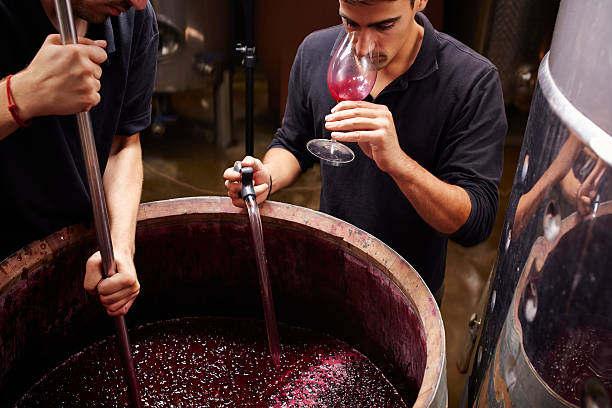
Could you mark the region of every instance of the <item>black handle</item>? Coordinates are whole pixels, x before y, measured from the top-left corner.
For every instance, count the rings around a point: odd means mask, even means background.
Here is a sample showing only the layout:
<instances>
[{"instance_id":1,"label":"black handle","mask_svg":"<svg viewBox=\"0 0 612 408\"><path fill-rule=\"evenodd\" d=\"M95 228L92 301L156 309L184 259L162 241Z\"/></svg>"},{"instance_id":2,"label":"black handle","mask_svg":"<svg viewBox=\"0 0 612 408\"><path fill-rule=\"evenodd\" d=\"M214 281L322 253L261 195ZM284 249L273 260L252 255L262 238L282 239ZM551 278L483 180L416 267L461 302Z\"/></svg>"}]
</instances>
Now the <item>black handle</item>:
<instances>
[{"instance_id":1,"label":"black handle","mask_svg":"<svg viewBox=\"0 0 612 408\"><path fill-rule=\"evenodd\" d=\"M241 173L241 178L242 188L240 196L246 201L247 197L250 196L257 197L254 190L253 179L253 167L242 167L241 162L236 162L235 167L234 165L234 170Z\"/></svg>"}]
</instances>

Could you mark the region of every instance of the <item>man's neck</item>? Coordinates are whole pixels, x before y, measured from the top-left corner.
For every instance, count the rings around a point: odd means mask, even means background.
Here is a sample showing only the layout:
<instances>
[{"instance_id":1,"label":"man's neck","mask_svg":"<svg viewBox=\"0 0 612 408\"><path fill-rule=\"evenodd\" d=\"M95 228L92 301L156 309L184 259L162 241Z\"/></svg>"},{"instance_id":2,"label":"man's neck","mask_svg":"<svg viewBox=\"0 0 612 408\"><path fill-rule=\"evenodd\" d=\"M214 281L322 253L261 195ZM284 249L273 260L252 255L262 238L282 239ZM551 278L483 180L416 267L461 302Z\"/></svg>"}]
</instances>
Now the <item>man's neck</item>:
<instances>
[{"instance_id":1,"label":"man's neck","mask_svg":"<svg viewBox=\"0 0 612 408\"><path fill-rule=\"evenodd\" d=\"M413 20L413 28L410 32L408 41L406 41L405 46L388 66L384 70L386 74L394 78L398 77L407 71L413 64L419 52L424 35L424 27L417 23L416 20Z\"/></svg>"},{"instance_id":2,"label":"man's neck","mask_svg":"<svg viewBox=\"0 0 612 408\"><path fill-rule=\"evenodd\" d=\"M54 0L40 0L43 8L46 14L50 21L56 29L60 32L60 27L56 12ZM86 34L88 27L88 22L80 18L75 17L75 24L77 36L82 37Z\"/></svg>"},{"instance_id":3,"label":"man's neck","mask_svg":"<svg viewBox=\"0 0 612 408\"><path fill-rule=\"evenodd\" d=\"M414 62L419 52L424 35L424 27L414 21L414 28L410 33L405 49L400 51L389 65L379 71L374 88L370 94L375 98L388 85L408 70Z\"/></svg>"}]
</instances>

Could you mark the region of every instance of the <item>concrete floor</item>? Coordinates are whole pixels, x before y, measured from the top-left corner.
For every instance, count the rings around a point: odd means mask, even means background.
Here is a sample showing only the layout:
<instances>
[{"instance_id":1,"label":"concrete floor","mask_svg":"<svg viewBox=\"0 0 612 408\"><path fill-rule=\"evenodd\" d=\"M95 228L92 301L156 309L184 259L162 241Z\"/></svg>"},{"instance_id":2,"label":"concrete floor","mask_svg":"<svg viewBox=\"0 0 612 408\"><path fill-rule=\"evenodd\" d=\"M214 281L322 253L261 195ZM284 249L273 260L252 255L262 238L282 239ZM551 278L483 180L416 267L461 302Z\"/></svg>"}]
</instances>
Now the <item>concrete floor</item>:
<instances>
[{"instance_id":1,"label":"concrete floor","mask_svg":"<svg viewBox=\"0 0 612 408\"><path fill-rule=\"evenodd\" d=\"M244 86L240 74L234 77L233 92L234 99L233 144L226 149L216 148L211 96L211 92L197 91L175 95L172 99L172 106L181 113L177 121L166 123L166 132L162 135L144 131L142 140L145 177L142 198L143 202L180 197L207 195L225 195L222 174L225 169L244 156ZM500 205L494 230L490 238L478 246L465 248L451 242L448 249L445 293L441 310L446 332L449 407L459 407L466 376L458 371L457 365L468 340L468 322L471 314L478 311L482 295L486 296L487 280L494 264L520 149L527 114L512 112L509 116L510 130L506 140L503 177L500 187ZM267 109L267 86L263 77L257 76L255 88L255 155L261 158L275 131L274 121ZM272 196L273 201L286 202L315 209L319 207L320 177L319 169L315 168L304 175L292 186Z\"/></svg>"}]
</instances>

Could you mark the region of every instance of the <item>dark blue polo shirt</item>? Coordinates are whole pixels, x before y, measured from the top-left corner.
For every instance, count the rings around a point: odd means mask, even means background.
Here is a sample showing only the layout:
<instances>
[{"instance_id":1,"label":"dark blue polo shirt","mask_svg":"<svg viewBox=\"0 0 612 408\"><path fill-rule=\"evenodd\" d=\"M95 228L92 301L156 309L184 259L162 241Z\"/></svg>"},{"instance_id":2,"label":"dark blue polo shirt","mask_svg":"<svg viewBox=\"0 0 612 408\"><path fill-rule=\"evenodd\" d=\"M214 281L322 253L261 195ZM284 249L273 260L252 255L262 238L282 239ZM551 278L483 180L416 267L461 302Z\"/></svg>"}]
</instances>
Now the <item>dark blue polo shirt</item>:
<instances>
[{"instance_id":1,"label":"dark blue polo shirt","mask_svg":"<svg viewBox=\"0 0 612 408\"><path fill-rule=\"evenodd\" d=\"M0 260L33 240L40 239L61 228L91 218L91 205L75 115L39 117L34 118L30 127L19 129L0 141L0 190L2 194L0 201ZM151 114L151 101L156 66L158 33L156 19L150 3L144 11L131 10L116 17L108 18L103 24L90 24L87 37L93 39L106 39L108 58L101 66L103 71L101 79L101 102L90 111L101 171L105 169L114 135L132 135L149 126ZM57 33L43 10L39 0L0 0L0 78L16 73L26 67L38 51L48 34ZM4 88L0 94L6 96Z\"/></svg>"},{"instance_id":2,"label":"dark blue polo shirt","mask_svg":"<svg viewBox=\"0 0 612 408\"><path fill-rule=\"evenodd\" d=\"M498 203L498 186L502 170L504 136L507 129L501 86L496 68L486 59L456 40L435 30L423 14L419 13L416 20L424 27L424 36L420 51L412 66L383 90L374 101L370 95L366 100L387 106L392 113L400 145L405 153L442 181L463 187L470 197L472 208L468 221L451 238L464 245L473 245L487 238L494 224ZM346 143L356 154L355 160L345 167L321 166L322 186L320 210L355 225L379 238L405 258L420 274L433 293L439 289L443 281L448 236L438 232L423 221L391 177L377 167L374 161L367 157L355 143ZM311 33L299 47L291 72L287 105L281 128L277 132L270 148L280 147L288 150L297 158L303 171L312 166L316 158L307 152L306 143L313 138L330 138L330 132L325 129L325 117L336 103L330 94L326 84L326 73L334 45L344 33L342 25Z\"/></svg>"}]
</instances>

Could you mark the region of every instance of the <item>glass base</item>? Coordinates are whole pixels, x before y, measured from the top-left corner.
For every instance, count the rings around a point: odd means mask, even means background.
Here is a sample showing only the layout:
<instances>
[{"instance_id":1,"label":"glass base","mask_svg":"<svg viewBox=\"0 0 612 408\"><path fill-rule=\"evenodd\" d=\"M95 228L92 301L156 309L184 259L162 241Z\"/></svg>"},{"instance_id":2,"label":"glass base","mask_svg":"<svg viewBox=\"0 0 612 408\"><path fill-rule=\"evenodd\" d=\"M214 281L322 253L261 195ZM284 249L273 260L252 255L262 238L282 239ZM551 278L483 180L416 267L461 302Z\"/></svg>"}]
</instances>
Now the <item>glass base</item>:
<instances>
[{"instance_id":1,"label":"glass base","mask_svg":"<svg viewBox=\"0 0 612 408\"><path fill-rule=\"evenodd\" d=\"M339 166L347 164L353 160L355 156L352 150L348 147L339 142L328 139L312 139L307 144L307 148L312 154L320 159L323 163L335 166Z\"/></svg>"}]
</instances>

